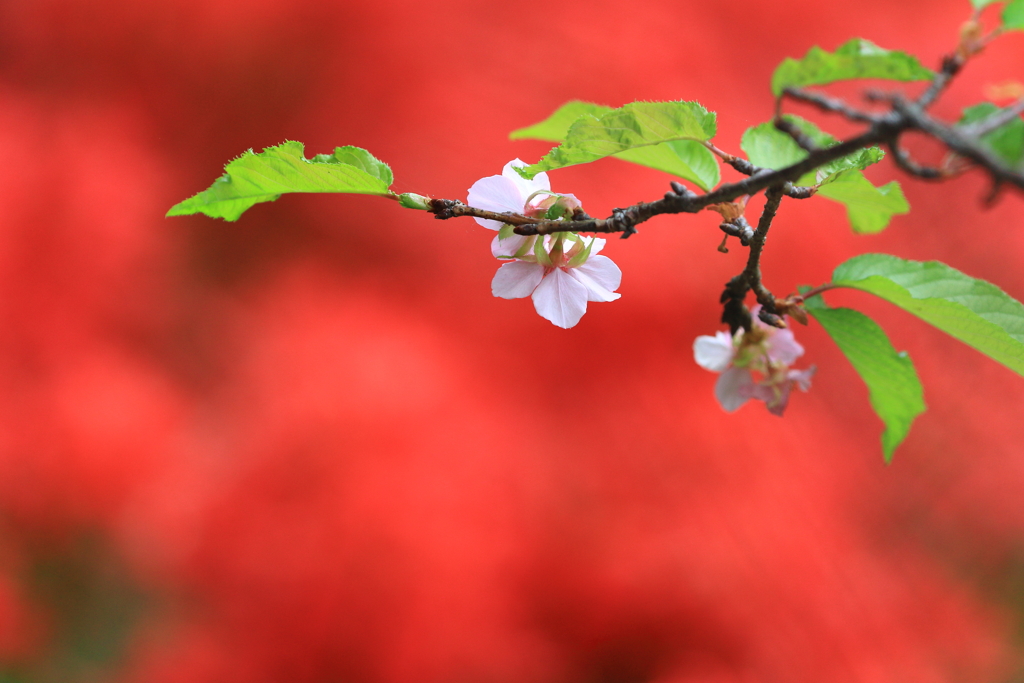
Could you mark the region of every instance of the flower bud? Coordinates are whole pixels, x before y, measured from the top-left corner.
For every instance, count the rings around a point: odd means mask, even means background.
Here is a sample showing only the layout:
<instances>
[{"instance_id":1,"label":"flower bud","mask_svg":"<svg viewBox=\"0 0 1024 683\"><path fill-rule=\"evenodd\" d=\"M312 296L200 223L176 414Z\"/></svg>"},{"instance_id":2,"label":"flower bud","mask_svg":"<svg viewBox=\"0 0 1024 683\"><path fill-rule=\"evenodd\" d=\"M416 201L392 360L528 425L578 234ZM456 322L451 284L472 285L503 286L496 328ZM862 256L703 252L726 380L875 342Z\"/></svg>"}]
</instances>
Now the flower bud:
<instances>
[{"instance_id":1,"label":"flower bud","mask_svg":"<svg viewBox=\"0 0 1024 683\"><path fill-rule=\"evenodd\" d=\"M411 209L422 210L431 210L431 202L430 198L418 194L410 193L403 193L398 196L400 206Z\"/></svg>"}]
</instances>

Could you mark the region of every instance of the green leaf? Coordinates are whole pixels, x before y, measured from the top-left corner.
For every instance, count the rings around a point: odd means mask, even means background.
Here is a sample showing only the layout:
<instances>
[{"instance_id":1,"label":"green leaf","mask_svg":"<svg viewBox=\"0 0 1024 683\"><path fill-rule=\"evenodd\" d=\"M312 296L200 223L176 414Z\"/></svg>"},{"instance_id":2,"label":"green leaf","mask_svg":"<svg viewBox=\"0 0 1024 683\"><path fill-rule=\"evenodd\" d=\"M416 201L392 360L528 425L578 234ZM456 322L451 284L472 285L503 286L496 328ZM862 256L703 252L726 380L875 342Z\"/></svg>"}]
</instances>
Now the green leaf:
<instances>
[{"instance_id":1,"label":"green leaf","mask_svg":"<svg viewBox=\"0 0 1024 683\"><path fill-rule=\"evenodd\" d=\"M806 158L809 154L795 142L792 137L776 128L773 122L767 122L748 129L742 137L740 145L752 164L763 168L780 169L792 165ZM848 169L863 169L881 160L885 154L879 147L870 147L833 161L801 177L795 184L811 186L820 184L832 175ZM837 139L821 130L814 124L797 116L787 115L786 119L797 126L820 147L827 148L839 143Z\"/></svg>"},{"instance_id":2,"label":"green leaf","mask_svg":"<svg viewBox=\"0 0 1024 683\"><path fill-rule=\"evenodd\" d=\"M555 111L550 117L536 124L516 130L509 134L509 138L513 140L522 139L534 139L552 142L562 142L567 132L573 123L583 115L591 115L598 118L612 109L613 107L575 100L567 103Z\"/></svg>"},{"instance_id":3,"label":"green leaf","mask_svg":"<svg viewBox=\"0 0 1024 683\"><path fill-rule=\"evenodd\" d=\"M850 169L831 176L820 187L817 194L840 203L846 207L848 219L854 232L861 234L873 234L879 232L887 227L893 215L908 213L910 208L897 181L893 181L876 188L859 170Z\"/></svg>"},{"instance_id":4,"label":"green leaf","mask_svg":"<svg viewBox=\"0 0 1024 683\"><path fill-rule=\"evenodd\" d=\"M972 4L976 10L980 10L995 2L999 2L1002 0L971 0Z\"/></svg>"},{"instance_id":5,"label":"green leaf","mask_svg":"<svg viewBox=\"0 0 1024 683\"><path fill-rule=\"evenodd\" d=\"M556 130L574 113L579 114L564 133L564 141L536 164L516 170L524 177L531 178L541 172L594 161L610 156L671 173L694 183L706 191L720 181L720 170L716 157L699 142L712 138L716 131L716 116L695 102L635 102L616 109L600 110L600 106L587 103L569 103L544 122L513 132L514 137L536 136L541 139L562 140Z\"/></svg>"},{"instance_id":6,"label":"green leaf","mask_svg":"<svg viewBox=\"0 0 1024 683\"><path fill-rule=\"evenodd\" d=\"M915 418L925 411L922 386L910 357L904 352L897 352L882 329L870 318L853 309L828 307L819 295L805 301L805 309L818 321L844 354L867 386L872 407L885 426L881 439L885 462L891 462L895 448L905 439Z\"/></svg>"},{"instance_id":7,"label":"green leaf","mask_svg":"<svg viewBox=\"0 0 1024 683\"><path fill-rule=\"evenodd\" d=\"M225 174L216 180L210 188L174 206L168 211L167 216L188 215L199 213L229 221L236 221L245 210L258 203L277 200L282 194L294 192L326 192L349 193L390 196L389 187L393 181L392 172L388 166L363 149L349 146L338 147L332 155L318 154L311 160L305 158L303 143L287 141L258 153L248 150L225 166Z\"/></svg>"},{"instance_id":8,"label":"green leaf","mask_svg":"<svg viewBox=\"0 0 1024 683\"><path fill-rule=\"evenodd\" d=\"M786 87L801 87L811 85L823 85L844 80L872 78L902 81L914 81L929 80L934 77L934 73L920 64L917 58L903 52L886 50L867 40L854 38L841 46L832 54L816 46L811 48L801 60L786 58L773 74L771 85L773 94L778 98Z\"/></svg>"},{"instance_id":9,"label":"green leaf","mask_svg":"<svg viewBox=\"0 0 1024 683\"><path fill-rule=\"evenodd\" d=\"M833 274L832 282L835 286L853 288L872 293L906 310L1024 376L1024 306L991 283L970 277L941 262L918 262L882 254L867 254L853 258L838 266Z\"/></svg>"},{"instance_id":10,"label":"green leaf","mask_svg":"<svg viewBox=\"0 0 1024 683\"><path fill-rule=\"evenodd\" d=\"M1002 28L1006 30L1024 30L1024 0L1013 0L1004 7L1001 17L1002 23Z\"/></svg>"},{"instance_id":11,"label":"green leaf","mask_svg":"<svg viewBox=\"0 0 1024 683\"><path fill-rule=\"evenodd\" d=\"M1006 161L1012 166L1017 166L1024 158L1024 121L1018 116L1011 121L981 136L982 143L997 155ZM968 108L963 111L963 116L957 125L962 126L982 123L986 119L1004 111L992 103L985 102Z\"/></svg>"}]
</instances>

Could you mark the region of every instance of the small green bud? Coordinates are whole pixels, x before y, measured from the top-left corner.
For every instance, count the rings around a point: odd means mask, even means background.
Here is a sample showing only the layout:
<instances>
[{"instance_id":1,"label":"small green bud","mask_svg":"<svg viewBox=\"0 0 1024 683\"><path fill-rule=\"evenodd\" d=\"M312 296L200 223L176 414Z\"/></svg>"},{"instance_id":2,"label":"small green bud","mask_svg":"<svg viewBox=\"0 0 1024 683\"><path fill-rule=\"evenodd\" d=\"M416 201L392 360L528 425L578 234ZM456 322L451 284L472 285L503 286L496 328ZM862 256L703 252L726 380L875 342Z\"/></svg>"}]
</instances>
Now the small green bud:
<instances>
[{"instance_id":1,"label":"small green bud","mask_svg":"<svg viewBox=\"0 0 1024 683\"><path fill-rule=\"evenodd\" d=\"M411 209L422 210L431 210L431 202L430 198L420 195L412 193L404 193L399 195L399 202L402 207Z\"/></svg>"}]
</instances>

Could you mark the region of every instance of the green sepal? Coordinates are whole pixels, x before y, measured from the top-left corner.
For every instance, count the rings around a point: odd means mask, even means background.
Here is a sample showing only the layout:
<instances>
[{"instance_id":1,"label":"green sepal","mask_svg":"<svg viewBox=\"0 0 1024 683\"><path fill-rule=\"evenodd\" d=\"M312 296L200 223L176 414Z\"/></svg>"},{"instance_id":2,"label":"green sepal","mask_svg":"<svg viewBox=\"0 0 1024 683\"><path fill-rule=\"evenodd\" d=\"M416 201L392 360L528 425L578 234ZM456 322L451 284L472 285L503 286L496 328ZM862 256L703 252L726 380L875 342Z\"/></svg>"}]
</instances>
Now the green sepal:
<instances>
[{"instance_id":1,"label":"green sepal","mask_svg":"<svg viewBox=\"0 0 1024 683\"><path fill-rule=\"evenodd\" d=\"M772 77L771 85L772 93L778 98L786 87L802 87L812 85L824 85L839 81L868 78L901 81L916 81L931 80L935 73L921 64L917 58L904 52L886 50L865 39L854 38L830 53L816 46L811 48L801 60L787 58L777 68Z\"/></svg>"},{"instance_id":2,"label":"green sepal","mask_svg":"<svg viewBox=\"0 0 1024 683\"><path fill-rule=\"evenodd\" d=\"M553 267L553 263L548 253L544 247L545 238L538 236L534 243L533 248L534 254L539 264L545 267Z\"/></svg>"},{"instance_id":3,"label":"green sepal","mask_svg":"<svg viewBox=\"0 0 1024 683\"><path fill-rule=\"evenodd\" d=\"M303 143L287 141L279 145L269 147L258 153L248 150L225 166L225 174L216 180L210 188L175 205L167 212L167 216L189 215L199 213L234 222L249 208L258 203L277 200L284 193L301 192L325 193L329 192L392 196L389 188L393 181L391 169L367 151L357 147L338 147L332 155L318 154L312 159L305 159Z\"/></svg>"},{"instance_id":4,"label":"green sepal","mask_svg":"<svg viewBox=\"0 0 1024 683\"><path fill-rule=\"evenodd\" d=\"M499 229L498 234L499 239L507 239L515 235L515 226L510 224L503 224L501 228Z\"/></svg>"},{"instance_id":5,"label":"green sepal","mask_svg":"<svg viewBox=\"0 0 1024 683\"><path fill-rule=\"evenodd\" d=\"M835 269L832 280L834 286L858 289L869 292L902 308L1014 371L1024 376L1024 306L991 283L971 277L941 262L919 262L882 254L865 254L846 261Z\"/></svg>"},{"instance_id":6,"label":"green sepal","mask_svg":"<svg viewBox=\"0 0 1024 683\"><path fill-rule=\"evenodd\" d=\"M565 105L546 120L532 126L513 132L511 136L517 139L527 137L562 142L536 164L515 170L524 178L532 179L537 173L594 161L611 156L673 174L692 182L706 191L721 181L718 160L701 142L714 136L716 129L716 117L697 102L672 102L636 102L614 109L588 103L574 102ZM568 128L558 131L575 115Z\"/></svg>"},{"instance_id":7,"label":"green sepal","mask_svg":"<svg viewBox=\"0 0 1024 683\"><path fill-rule=\"evenodd\" d=\"M923 389L911 359L906 352L897 352L882 329L872 319L857 311L846 308L830 308L819 295L804 301L805 310L819 322L850 362L868 389L871 406L885 426L881 439L883 454L886 463L890 463L895 450L905 439L915 418L926 410L923 398Z\"/></svg>"},{"instance_id":8,"label":"green sepal","mask_svg":"<svg viewBox=\"0 0 1024 683\"><path fill-rule=\"evenodd\" d=\"M585 242L585 247L568 261L567 267L573 268L584 264L589 259L593 245L595 241L595 238L590 238L589 242Z\"/></svg>"}]
</instances>

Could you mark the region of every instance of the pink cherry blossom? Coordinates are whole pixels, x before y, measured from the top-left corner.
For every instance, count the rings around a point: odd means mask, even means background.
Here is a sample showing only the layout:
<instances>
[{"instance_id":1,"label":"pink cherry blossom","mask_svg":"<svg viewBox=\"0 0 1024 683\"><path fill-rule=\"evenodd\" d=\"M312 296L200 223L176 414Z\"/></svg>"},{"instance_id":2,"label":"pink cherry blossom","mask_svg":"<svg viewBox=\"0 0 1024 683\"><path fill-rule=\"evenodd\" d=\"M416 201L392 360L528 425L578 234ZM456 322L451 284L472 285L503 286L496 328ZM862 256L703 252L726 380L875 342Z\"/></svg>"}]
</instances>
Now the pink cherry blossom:
<instances>
[{"instance_id":1,"label":"pink cherry blossom","mask_svg":"<svg viewBox=\"0 0 1024 683\"><path fill-rule=\"evenodd\" d=\"M605 239L579 237L571 233L554 236L545 236L539 246L535 241L533 252L501 266L496 273L492 282L492 293L497 297L511 299L531 296L537 313L559 327L570 328L576 325L586 311L588 302L605 302L617 300L621 295L615 292L621 282L621 271L608 257L597 255L606 243ZM569 249L564 248L567 242L571 243Z\"/></svg>"},{"instance_id":2,"label":"pink cherry blossom","mask_svg":"<svg viewBox=\"0 0 1024 683\"><path fill-rule=\"evenodd\" d=\"M468 191L467 204L472 207L500 213L511 212L533 217L545 217L553 208L558 215L567 215L580 206L579 201L571 194L562 195L551 192L549 179L546 173L540 172L531 180L526 180L515 171L515 167L527 167L526 163L517 158L505 165L501 175L491 176L478 180ZM498 258L511 258L523 245L527 238L520 235L497 235L492 242L492 254ZM482 226L492 230L501 230L503 224L498 221L480 218L473 218Z\"/></svg>"},{"instance_id":3,"label":"pink cherry blossom","mask_svg":"<svg viewBox=\"0 0 1024 683\"><path fill-rule=\"evenodd\" d=\"M537 313L559 327L570 328L576 325L586 311L588 302L614 301L621 296L614 291L620 286L621 271L608 257L598 255L606 242L603 238L581 237L575 233L567 232L541 237L516 235L499 221L475 218L483 226L500 232L491 243L492 254L497 258L511 260L499 268L492 281L492 293L497 297L509 299L532 297ZM501 175L480 179L469 189L468 206L501 213L508 212L557 220L570 216L581 204L573 195L552 193L546 173L538 173L533 180L524 180L514 169L527 165L518 158L506 164Z\"/></svg>"},{"instance_id":4,"label":"pink cherry blossom","mask_svg":"<svg viewBox=\"0 0 1024 683\"><path fill-rule=\"evenodd\" d=\"M795 339L790 328L780 329L763 324L757 317L759 306L752 310L754 328L746 335L742 329L733 336L721 331L714 336L699 336L693 344L696 363L707 370L721 373L715 387L715 396L724 410L732 413L751 399L764 401L770 413L781 416L788 404L790 394L794 386L805 392L809 390L815 367L804 370L795 370L789 368L805 351ZM754 371L762 376L760 380L754 380Z\"/></svg>"}]
</instances>

